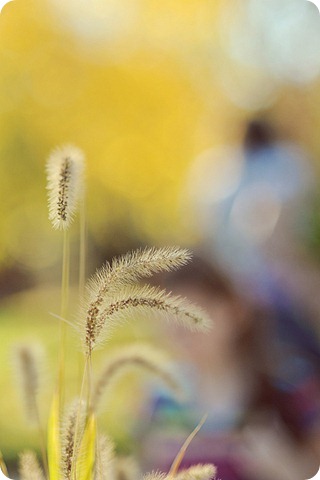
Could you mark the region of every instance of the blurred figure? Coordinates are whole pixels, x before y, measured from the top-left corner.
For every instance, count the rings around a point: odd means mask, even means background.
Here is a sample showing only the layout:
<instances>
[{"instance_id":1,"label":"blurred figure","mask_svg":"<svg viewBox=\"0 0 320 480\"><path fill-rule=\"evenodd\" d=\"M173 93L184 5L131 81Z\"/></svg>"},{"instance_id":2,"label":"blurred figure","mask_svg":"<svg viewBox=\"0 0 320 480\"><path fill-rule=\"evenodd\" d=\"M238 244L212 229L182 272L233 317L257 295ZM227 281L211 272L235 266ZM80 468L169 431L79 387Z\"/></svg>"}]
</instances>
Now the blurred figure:
<instances>
[{"instance_id":1,"label":"blurred figure","mask_svg":"<svg viewBox=\"0 0 320 480\"><path fill-rule=\"evenodd\" d=\"M149 430L142 429L141 425L145 425L145 417L140 426L139 441L144 470L150 467L167 471L184 440L205 412L209 418L191 445L184 459L182 468L192 464L212 462L218 466L218 478L230 480L299 480L312 476L318 464L315 444L320 432L320 382L318 374L319 365L307 348L299 350L299 361L290 364L292 356L280 349L277 341L276 320L269 311L259 310L236 292L226 277L204 260L196 259L189 266L166 277L163 282L166 287L204 307L213 318L213 329L206 335L193 334L179 329L166 331L166 338L170 339L171 347L182 360L181 370L189 393L189 401L181 404L160 390L155 394L151 409ZM290 363L287 369L284 361Z\"/></svg>"},{"instance_id":2,"label":"blurred figure","mask_svg":"<svg viewBox=\"0 0 320 480\"><path fill-rule=\"evenodd\" d=\"M306 207L305 199L312 188L312 177L305 153L295 144L277 140L275 131L268 122L259 119L248 122L242 147L227 147L221 150L210 150L197 159L190 174L190 188L193 205L196 211L199 229L209 253L221 267L233 280L242 293L259 302L268 302L273 294L273 283L285 267L286 261L291 262L290 253L296 244L301 225L297 224L304 215Z\"/></svg>"},{"instance_id":3,"label":"blurred figure","mask_svg":"<svg viewBox=\"0 0 320 480\"><path fill-rule=\"evenodd\" d=\"M302 253L301 232L309 206L308 200L314 187L311 169L304 152L296 144L278 140L274 129L265 121L259 119L248 122L242 148L227 149L224 153L224 162L216 172L216 182L221 182L219 196L214 195L214 178L210 174L210 169L221 153L216 152L216 158L212 152L196 162L192 177L198 179L193 184L194 201L198 210L203 239L209 254L220 266L232 280L236 289L261 308L269 310L275 319L276 335L280 350L292 352L286 366L297 361L294 352L306 349L313 354L315 362L320 360L319 342L312 328L312 317L308 313L309 307L315 303L314 286L320 283L319 269L315 275L313 265ZM318 303L317 318L319 319L320 306Z\"/></svg>"},{"instance_id":4,"label":"blurred figure","mask_svg":"<svg viewBox=\"0 0 320 480\"><path fill-rule=\"evenodd\" d=\"M199 228L209 261L197 261L166 280L165 286L205 307L215 322L209 336L191 335L178 331L172 339L172 346L177 351L182 341L185 362L186 382L196 399L183 407L170 399L159 395L155 402L152 418L156 426L146 436L147 442L143 443L143 458L159 468L168 469L183 440L205 412L209 413L208 419L185 459L185 465L200 462L212 462L218 465L218 476L224 480L300 480L314 475L320 461L320 348L313 326L314 321L308 310L308 302L302 303L295 297L288 281L299 262L296 252L299 244L300 222L308 208L307 197L313 186L312 175L304 152L296 144L278 140L275 131L269 123L259 119L248 122L242 146L209 151L198 158L190 174L190 186ZM174 427L182 425L185 429L178 434ZM169 436L168 422L172 428Z\"/></svg>"}]
</instances>

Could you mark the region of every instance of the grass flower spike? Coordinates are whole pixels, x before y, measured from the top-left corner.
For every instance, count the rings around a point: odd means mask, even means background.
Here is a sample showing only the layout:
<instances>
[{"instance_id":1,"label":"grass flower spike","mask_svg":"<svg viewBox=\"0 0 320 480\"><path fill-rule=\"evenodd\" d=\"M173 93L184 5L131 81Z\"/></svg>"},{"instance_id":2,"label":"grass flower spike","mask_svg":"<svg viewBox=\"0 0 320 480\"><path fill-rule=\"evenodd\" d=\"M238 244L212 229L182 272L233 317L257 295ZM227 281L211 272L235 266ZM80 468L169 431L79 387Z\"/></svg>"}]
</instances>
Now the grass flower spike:
<instances>
[{"instance_id":1,"label":"grass flower spike","mask_svg":"<svg viewBox=\"0 0 320 480\"><path fill-rule=\"evenodd\" d=\"M20 454L19 465L19 472L21 480L45 480L45 476L38 462L36 455L32 451L28 451Z\"/></svg>"},{"instance_id":2,"label":"grass flower spike","mask_svg":"<svg viewBox=\"0 0 320 480\"><path fill-rule=\"evenodd\" d=\"M59 352L57 364L57 377L53 386L51 405L46 428L43 424L37 403L38 371L37 351L29 343L16 347L15 357L23 397L27 407L27 418L33 420L38 430L39 443L37 448L41 453L41 463L34 453L28 451L21 454L19 461L19 480L212 480L215 473L214 465L199 465L180 472L180 466L189 445L205 421L205 416L187 438L173 461L170 471L166 473L156 471L143 475L134 457L117 457L117 449L111 438L100 434L99 406L108 405L108 394L117 381L133 369L143 370L156 377L182 401L184 396L170 358L154 347L139 343L124 345L110 353L98 378L95 373L95 361L92 357L93 350L105 340L109 340L116 328L129 321L140 319L158 318L172 321L194 332L206 332L210 327L210 320L203 310L186 299L171 294L157 287L140 282L156 273L173 271L185 265L191 258L191 252L180 247L144 248L131 252L114 259L100 268L85 286L86 244L86 210L84 190L84 153L73 145L66 145L54 150L49 156L46 167L49 208L49 218L54 228L61 231L62 241L61 298L60 315L53 315L59 318ZM78 360L83 374L79 380L79 393L76 400L66 409L68 378L66 374L69 361L68 325L73 326L81 338L84 358ZM71 249L69 228L76 213L79 215L79 296L81 305L75 322L70 321L69 291L70 275L70 259L76 258ZM0 471L7 472L0 453Z\"/></svg>"},{"instance_id":3,"label":"grass flower spike","mask_svg":"<svg viewBox=\"0 0 320 480\"><path fill-rule=\"evenodd\" d=\"M39 377L38 367L39 363L39 356L40 352L37 347L39 347L26 344L21 344L16 347L14 353L14 361L19 381L22 396L24 399L26 407L26 417L33 422L37 422L37 417L38 415L36 398L38 389Z\"/></svg>"},{"instance_id":4,"label":"grass flower spike","mask_svg":"<svg viewBox=\"0 0 320 480\"><path fill-rule=\"evenodd\" d=\"M87 288L87 298L83 308L83 315L85 319L84 334L84 341L87 354L90 356L95 346L103 340L108 339L116 325L129 318L134 313L141 315L155 313L170 317L183 324L189 329L197 331L203 331L207 329L209 322L202 310L193 306L188 302L178 297L173 297L158 289L148 286L140 286L135 283L143 277L148 277L157 272L174 270L187 263L191 259L190 251L176 247L166 248L148 248L130 253L117 259L98 270L89 282Z\"/></svg>"},{"instance_id":5,"label":"grass flower spike","mask_svg":"<svg viewBox=\"0 0 320 480\"><path fill-rule=\"evenodd\" d=\"M94 317L90 315L90 310L86 316L85 335L86 352L90 355L95 346L100 343L109 339L113 333L116 327L137 316L145 318L159 317L168 320L173 320L177 323L192 331L206 332L210 326L210 320L202 309L192 304L185 299L177 296L173 296L158 288L147 285L131 285L125 287L108 299L103 308Z\"/></svg>"},{"instance_id":6,"label":"grass flower spike","mask_svg":"<svg viewBox=\"0 0 320 480\"><path fill-rule=\"evenodd\" d=\"M144 476L143 480L213 480L216 474L217 468L212 464L198 464L200 465L195 465L188 468L180 471L175 475L165 474L161 472L153 472L149 473Z\"/></svg>"},{"instance_id":7,"label":"grass flower spike","mask_svg":"<svg viewBox=\"0 0 320 480\"><path fill-rule=\"evenodd\" d=\"M111 439L104 435L100 435L97 439L96 464L96 480L116 480L116 465L115 448L113 443Z\"/></svg>"},{"instance_id":8,"label":"grass flower spike","mask_svg":"<svg viewBox=\"0 0 320 480\"><path fill-rule=\"evenodd\" d=\"M177 480L212 480L216 473L216 467L212 464L200 464L192 466L187 469L179 471L175 478Z\"/></svg>"},{"instance_id":9,"label":"grass flower spike","mask_svg":"<svg viewBox=\"0 0 320 480\"><path fill-rule=\"evenodd\" d=\"M79 429L81 433L79 436L80 439L82 435L84 427L84 418L83 407L77 400L70 408L63 423L62 430L62 444L61 467L61 472L64 480L70 480L71 476L72 466L72 462L76 451L79 445L75 445L75 434L77 419L80 425Z\"/></svg>"},{"instance_id":10,"label":"grass flower spike","mask_svg":"<svg viewBox=\"0 0 320 480\"><path fill-rule=\"evenodd\" d=\"M71 145L67 145L56 149L51 153L47 162L47 184L49 208L49 217L55 229L65 230L69 228L78 206L79 200L83 192L84 153L81 150Z\"/></svg>"},{"instance_id":11,"label":"grass flower spike","mask_svg":"<svg viewBox=\"0 0 320 480\"><path fill-rule=\"evenodd\" d=\"M181 393L178 384L172 372L172 366L167 357L159 350L145 344L137 343L139 344L126 345L115 352L108 360L96 383L93 393L92 404L92 408L96 410L104 393L109 387L113 385L115 381L132 369L136 367L152 373L163 381L169 388L177 393Z\"/></svg>"}]
</instances>

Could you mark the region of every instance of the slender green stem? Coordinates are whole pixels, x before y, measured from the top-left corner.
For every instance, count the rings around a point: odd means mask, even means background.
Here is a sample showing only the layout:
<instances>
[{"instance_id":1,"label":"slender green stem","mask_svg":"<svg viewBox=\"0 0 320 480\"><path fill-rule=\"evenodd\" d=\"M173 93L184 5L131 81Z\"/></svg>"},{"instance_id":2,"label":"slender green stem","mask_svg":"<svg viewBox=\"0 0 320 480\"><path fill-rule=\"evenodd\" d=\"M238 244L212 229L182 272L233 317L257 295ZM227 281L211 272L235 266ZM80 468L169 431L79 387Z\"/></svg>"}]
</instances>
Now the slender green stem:
<instances>
[{"instance_id":1,"label":"slender green stem","mask_svg":"<svg viewBox=\"0 0 320 480\"><path fill-rule=\"evenodd\" d=\"M60 316L63 318L67 317L68 308L69 292L69 283L70 261L70 250L69 235L67 230L65 230L63 240L63 252L62 271L61 294L61 312ZM63 404L64 394L65 366L66 335L66 325L64 321L60 321L60 342L59 365L59 374L58 385L59 391L60 407L62 408Z\"/></svg>"},{"instance_id":2,"label":"slender green stem","mask_svg":"<svg viewBox=\"0 0 320 480\"><path fill-rule=\"evenodd\" d=\"M170 469L168 476L169 479L174 478L177 473L186 452L186 451L193 439L197 434L205 422L208 416L206 413L195 428L187 438L178 453Z\"/></svg>"},{"instance_id":3,"label":"slender green stem","mask_svg":"<svg viewBox=\"0 0 320 480\"><path fill-rule=\"evenodd\" d=\"M79 292L80 298L84 293L85 284L86 266L86 212L85 201L84 197L81 201L80 210L80 235L79 258Z\"/></svg>"},{"instance_id":4,"label":"slender green stem","mask_svg":"<svg viewBox=\"0 0 320 480\"><path fill-rule=\"evenodd\" d=\"M92 412L91 411L91 407L92 389L92 361L91 354L88 358L87 378L87 401L88 413Z\"/></svg>"},{"instance_id":5,"label":"slender green stem","mask_svg":"<svg viewBox=\"0 0 320 480\"><path fill-rule=\"evenodd\" d=\"M83 399L85 387L85 383L87 379L87 371L89 362L89 358L87 355L85 363L83 374L81 387L79 400L79 404L78 408L75 428L74 439L74 450L71 469L71 474L70 478L74 480L76 480L76 465L78 453L77 448L79 432L80 422L80 418L82 399Z\"/></svg>"},{"instance_id":6,"label":"slender green stem","mask_svg":"<svg viewBox=\"0 0 320 480\"><path fill-rule=\"evenodd\" d=\"M86 275L86 242L87 238L86 223L86 208L84 195L80 203L79 213L80 229L79 255L79 296L80 302L84 295ZM83 369L83 356L81 352L79 352L78 359L79 372L78 377L79 387L81 384L82 375Z\"/></svg>"},{"instance_id":7,"label":"slender green stem","mask_svg":"<svg viewBox=\"0 0 320 480\"><path fill-rule=\"evenodd\" d=\"M40 441L40 447L43 464L46 476L46 478L49 478L49 474L47 457L46 452L46 443L44 431L41 423L39 411L37 403L35 396L34 397L33 402L34 400L35 413L37 425Z\"/></svg>"}]
</instances>

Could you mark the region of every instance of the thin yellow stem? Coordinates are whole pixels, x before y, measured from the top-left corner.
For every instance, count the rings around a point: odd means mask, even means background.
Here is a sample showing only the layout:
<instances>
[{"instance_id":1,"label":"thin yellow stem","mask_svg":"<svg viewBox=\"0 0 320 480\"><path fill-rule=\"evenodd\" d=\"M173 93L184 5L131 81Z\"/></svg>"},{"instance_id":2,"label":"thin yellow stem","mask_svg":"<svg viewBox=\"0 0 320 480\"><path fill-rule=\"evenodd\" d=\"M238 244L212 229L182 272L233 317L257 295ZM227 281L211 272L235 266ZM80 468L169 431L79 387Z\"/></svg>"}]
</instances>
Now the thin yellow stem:
<instances>
[{"instance_id":1,"label":"thin yellow stem","mask_svg":"<svg viewBox=\"0 0 320 480\"><path fill-rule=\"evenodd\" d=\"M82 399L84 395L85 384L87 377L87 371L89 362L89 358L87 355L86 359L83 372L81 387L79 400L79 404L78 408L75 428L74 439L74 450L71 469L71 474L70 478L76 480L76 463L78 454L77 449L80 422L80 418Z\"/></svg>"},{"instance_id":2,"label":"thin yellow stem","mask_svg":"<svg viewBox=\"0 0 320 480\"><path fill-rule=\"evenodd\" d=\"M79 259L79 296L80 302L84 295L86 275L86 242L87 238L86 223L86 208L84 195L80 203L79 214L80 228ZM78 359L78 377L79 387L81 384L82 375L83 367L83 356L81 352L79 352Z\"/></svg>"},{"instance_id":3,"label":"thin yellow stem","mask_svg":"<svg viewBox=\"0 0 320 480\"><path fill-rule=\"evenodd\" d=\"M207 414L202 417L202 418L198 424L195 428L187 438L179 451L170 469L168 476L172 478L176 475L178 470L185 455L187 449L194 438L201 428L205 422L207 418Z\"/></svg>"},{"instance_id":4,"label":"thin yellow stem","mask_svg":"<svg viewBox=\"0 0 320 480\"><path fill-rule=\"evenodd\" d=\"M85 284L86 268L86 214L85 201L84 197L81 201L80 210L80 234L79 257L79 294L81 298L84 293Z\"/></svg>"},{"instance_id":5,"label":"thin yellow stem","mask_svg":"<svg viewBox=\"0 0 320 480\"><path fill-rule=\"evenodd\" d=\"M88 358L87 378L87 401L88 413L90 413L92 405L91 406L92 392L92 363L91 354Z\"/></svg>"},{"instance_id":6,"label":"thin yellow stem","mask_svg":"<svg viewBox=\"0 0 320 480\"><path fill-rule=\"evenodd\" d=\"M43 464L46 475L46 478L49 478L49 474L47 458L46 451L46 443L44 431L41 423L39 411L37 403L35 396L33 400L34 402L35 412L37 425L40 441L40 447Z\"/></svg>"},{"instance_id":7,"label":"thin yellow stem","mask_svg":"<svg viewBox=\"0 0 320 480\"><path fill-rule=\"evenodd\" d=\"M63 253L62 270L61 293L61 310L60 316L66 319L68 310L69 290L69 282L70 260L70 250L69 235L67 230L65 230L63 240ZM59 372L58 387L59 391L60 407L62 408L63 404L64 394L65 368L65 361L66 339L66 325L64 321L60 321L60 342L59 365Z\"/></svg>"}]
</instances>

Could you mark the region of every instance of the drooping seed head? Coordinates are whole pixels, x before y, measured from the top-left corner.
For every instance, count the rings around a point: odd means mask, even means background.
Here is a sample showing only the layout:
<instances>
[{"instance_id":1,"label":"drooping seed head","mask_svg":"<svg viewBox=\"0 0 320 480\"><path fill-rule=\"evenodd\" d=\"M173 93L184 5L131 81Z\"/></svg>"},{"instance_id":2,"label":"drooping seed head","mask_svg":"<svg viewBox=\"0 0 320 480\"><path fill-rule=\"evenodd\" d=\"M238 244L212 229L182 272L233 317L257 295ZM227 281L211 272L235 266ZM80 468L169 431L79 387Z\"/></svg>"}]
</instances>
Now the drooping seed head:
<instances>
[{"instance_id":1,"label":"drooping seed head","mask_svg":"<svg viewBox=\"0 0 320 480\"><path fill-rule=\"evenodd\" d=\"M103 395L107 391L114 385L116 381L128 372L137 368L143 371L148 372L159 378L166 386L177 394L182 393L177 379L172 371L172 364L167 356L161 351L152 346L141 343L130 345L125 345L115 351L108 359L93 389L92 402L93 411L97 409Z\"/></svg>"},{"instance_id":2,"label":"drooping seed head","mask_svg":"<svg viewBox=\"0 0 320 480\"><path fill-rule=\"evenodd\" d=\"M80 198L83 194L84 187L83 183L84 163L84 153L79 149L71 145L67 145L55 149L50 155L47 162L47 183L49 210L49 217L55 229L65 230L69 227L72 220L77 209Z\"/></svg>"},{"instance_id":3,"label":"drooping seed head","mask_svg":"<svg viewBox=\"0 0 320 480\"><path fill-rule=\"evenodd\" d=\"M165 272L175 270L184 265L190 260L191 255L188 250L177 247L164 247L162 248L147 248L129 253L113 260L111 264L107 264L97 271L88 283L87 288L87 297L83 307L83 312L85 319L85 342L87 354L91 354L93 348L98 342L101 331L105 322L105 318L102 314L105 305L117 296L125 288L129 285L133 285L141 278L147 278L158 272Z\"/></svg>"}]
</instances>

